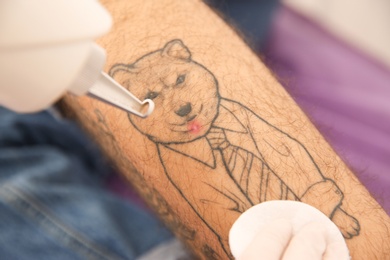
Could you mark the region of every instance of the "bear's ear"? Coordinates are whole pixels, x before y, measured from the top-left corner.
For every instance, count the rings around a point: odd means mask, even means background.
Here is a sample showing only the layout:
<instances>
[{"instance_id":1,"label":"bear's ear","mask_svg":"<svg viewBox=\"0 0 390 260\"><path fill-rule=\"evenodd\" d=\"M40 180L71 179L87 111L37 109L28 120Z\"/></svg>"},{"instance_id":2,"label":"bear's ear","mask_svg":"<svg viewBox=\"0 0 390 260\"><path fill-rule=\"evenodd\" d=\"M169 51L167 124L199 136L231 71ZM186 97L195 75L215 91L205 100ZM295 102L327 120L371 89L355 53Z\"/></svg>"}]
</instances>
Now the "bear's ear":
<instances>
[{"instance_id":1,"label":"bear's ear","mask_svg":"<svg viewBox=\"0 0 390 260\"><path fill-rule=\"evenodd\" d=\"M114 77L116 73L121 72L135 73L136 71L135 67L131 64L115 64L110 70L108 74L112 77Z\"/></svg>"},{"instance_id":2,"label":"bear's ear","mask_svg":"<svg viewBox=\"0 0 390 260\"><path fill-rule=\"evenodd\" d=\"M166 55L172 57L185 60L190 60L191 58L191 53L188 48L184 45L182 41L178 39L176 39L167 43L162 50L162 55Z\"/></svg>"}]
</instances>

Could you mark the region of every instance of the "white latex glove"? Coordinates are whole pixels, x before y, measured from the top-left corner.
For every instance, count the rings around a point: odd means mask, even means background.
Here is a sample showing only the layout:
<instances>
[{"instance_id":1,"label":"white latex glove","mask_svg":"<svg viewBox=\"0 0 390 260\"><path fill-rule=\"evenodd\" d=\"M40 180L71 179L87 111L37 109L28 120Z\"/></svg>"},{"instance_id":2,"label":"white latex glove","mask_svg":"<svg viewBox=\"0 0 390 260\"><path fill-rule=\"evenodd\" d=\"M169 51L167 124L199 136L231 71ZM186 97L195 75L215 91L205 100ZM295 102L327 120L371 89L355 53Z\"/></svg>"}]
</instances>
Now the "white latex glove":
<instances>
[{"instance_id":1,"label":"white latex glove","mask_svg":"<svg viewBox=\"0 0 390 260\"><path fill-rule=\"evenodd\" d=\"M331 220L318 210L311 206L300 202L292 201L270 201L262 203L251 208L242 214L236 221L230 231L229 237L229 241L232 253L239 260L251 260L255 259L276 260L346 260L350 259L347 247L341 233Z\"/></svg>"},{"instance_id":2,"label":"white latex glove","mask_svg":"<svg viewBox=\"0 0 390 260\"><path fill-rule=\"evenodd\" d=\"M306 225L295 235L293 235L291 223L287 220L283 219L278 219L268 225L257 233L254 239L244 251L237 259L242 260L267 259L268 260L300 260L305 259L316 260L329 259L324 256L326 248L326 231L323 225L318 222L313 222Z\"/></svg>"}]
</instances>

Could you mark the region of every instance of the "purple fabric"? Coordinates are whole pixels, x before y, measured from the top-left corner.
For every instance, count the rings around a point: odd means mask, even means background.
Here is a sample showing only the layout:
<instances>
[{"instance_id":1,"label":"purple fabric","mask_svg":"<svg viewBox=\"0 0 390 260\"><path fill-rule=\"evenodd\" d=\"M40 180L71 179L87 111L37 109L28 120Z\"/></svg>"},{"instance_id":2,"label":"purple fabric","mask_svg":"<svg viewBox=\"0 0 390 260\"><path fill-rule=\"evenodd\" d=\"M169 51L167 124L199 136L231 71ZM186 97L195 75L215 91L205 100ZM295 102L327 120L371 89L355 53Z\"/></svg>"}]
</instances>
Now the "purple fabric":
<instances>
[{"instance_id":1,"label":"purple fabric","mask_svg":"<svg viewBox=\"0 0 390 260\"><path fill-rule=\"evenodd\" d=\"M352 169L360 180L390 215L390 70L354 49L307 19L283 6L276 14L265 53L267 63L279 77L282 83L313 121L333 147Z\"/></svg>"}]
</instances>

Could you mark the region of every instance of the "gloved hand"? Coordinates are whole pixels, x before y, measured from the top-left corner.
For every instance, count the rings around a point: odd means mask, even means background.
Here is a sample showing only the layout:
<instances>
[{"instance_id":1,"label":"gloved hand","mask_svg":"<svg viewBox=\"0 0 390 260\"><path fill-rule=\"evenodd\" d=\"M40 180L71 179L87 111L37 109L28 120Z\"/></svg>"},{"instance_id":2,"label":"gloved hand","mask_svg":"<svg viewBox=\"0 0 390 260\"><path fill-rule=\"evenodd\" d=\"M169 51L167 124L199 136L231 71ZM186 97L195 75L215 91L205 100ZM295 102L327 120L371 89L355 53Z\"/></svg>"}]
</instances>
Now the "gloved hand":
<instances>
[{"instance_id":1,"label":"gloved hand","mask_svg":"<svg viewBox=\"0 0 390 260\"><path fill-rule=\"evenodd\" d=\"M348 249L340 231L334 223L325 215L315 208L302 202L292 201L268 201L254 206L243 213L235 222L230 230L229 239L230 248L232 253L236 259L241 260L263 259L270 260L350 260Z\"/></svg>"},{"instance_id":2,"label":"gloved hand","mask_svg":"<svg viewBox=\"0 0 390 260\"><path fill-rule=\"evenodd\" d=\"M283 219L279 219L274 221L257 233L254 239L244 251L237 259L240 260L264 259L271 260L297 260L308 259L312 260L333 259L340 259L335 256L324 254L327 246L326 241L326 232L325 227L318 222L312 222L306 225L293 236L292 224L287 220Z\"/></svg>"}]
</instances>

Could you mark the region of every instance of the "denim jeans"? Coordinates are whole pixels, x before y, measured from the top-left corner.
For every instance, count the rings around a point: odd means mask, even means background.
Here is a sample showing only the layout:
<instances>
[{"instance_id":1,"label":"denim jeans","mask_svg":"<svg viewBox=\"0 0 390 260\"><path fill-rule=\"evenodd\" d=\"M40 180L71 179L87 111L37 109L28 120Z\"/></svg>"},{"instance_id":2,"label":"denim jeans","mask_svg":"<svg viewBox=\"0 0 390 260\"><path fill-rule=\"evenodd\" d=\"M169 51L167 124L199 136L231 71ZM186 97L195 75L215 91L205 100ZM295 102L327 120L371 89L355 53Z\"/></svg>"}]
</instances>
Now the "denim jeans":
<instances>
[{"instance_id":1,"label":"denim jeans","mask_svg":"<svg viewBox=\"0 0 390 260\"><path fill-rule=\"evenodd\" d=\"M0 107L0 259L134 259L157 247L160 243L172 240L172 235L152 215L133 204L113 194L105 188L104 181L110 171L96 148L73 123L54 118L51 113L47 112L30 115L18 115Z\"/></svg>"}]
</instances>

